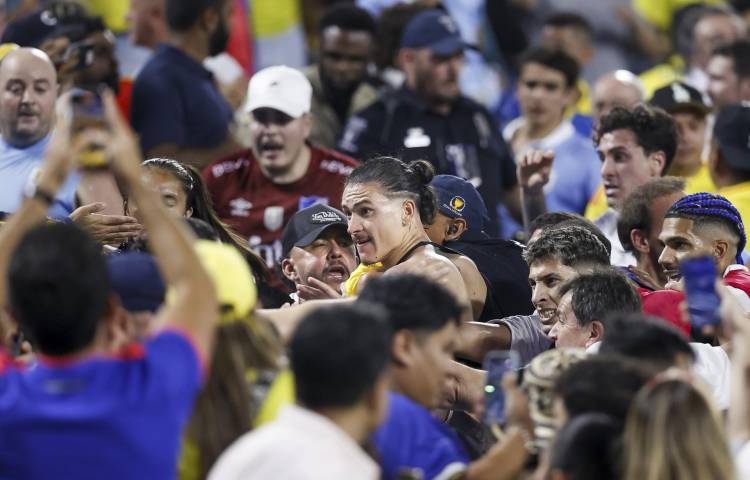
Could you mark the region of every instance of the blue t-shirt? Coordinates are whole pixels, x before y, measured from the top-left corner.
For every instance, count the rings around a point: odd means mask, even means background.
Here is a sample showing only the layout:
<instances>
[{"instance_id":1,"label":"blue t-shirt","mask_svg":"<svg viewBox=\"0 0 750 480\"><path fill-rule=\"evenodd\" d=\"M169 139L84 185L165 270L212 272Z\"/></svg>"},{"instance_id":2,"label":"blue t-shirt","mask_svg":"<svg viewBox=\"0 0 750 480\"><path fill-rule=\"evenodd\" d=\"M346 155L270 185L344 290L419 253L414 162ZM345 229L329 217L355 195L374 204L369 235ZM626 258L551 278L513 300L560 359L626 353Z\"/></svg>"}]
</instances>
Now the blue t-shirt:
<instances>
[{"instance_id":1,"label":"blue t-shirt","mask_svg":"<svg viewBox=\"0 0 750 480\"><path fill-rule=\"evenodd\" d=\"M26 148L17 148L8 144L0 137L0 212L13 213L19 209L23 199L24 189L38 173L43 163L44 157L50 137L49 135L36 143ZM57 194L55 203L49 209L48 216L57 220L65 219L75 209L75 201L76 189L80 181L80 175L74 171Z\"/></svg>"},{"instance_id":2,"label":"blue t-shirt","mask_svg":"<svg viewBox=\"0 0 750 480\"><path fill-rule=\"evenodd\" d=\"M391 391L389 412L385 421L373 436L373 443L379 455L383 479L397 479L399 472L406 470L420 470L425 480L440 478L450 478L465 470L470 461L469 456L459 438L449 427L435 419L428 410L404 396Z\"/></svg>"},{"instance_id":3,"label":"blue t-shirt","mask_svg":"<svg viewBox=\"0 0 750 480\"><path fill-rule=\"evenodd\" d=\"M521 157L527 149L554 150L555 156L549 181L544 188L547 211L552 212L570 212L583 214L588 203L601 184L601 162L591 140L584 137L577 133L569 121L565 121L544 139L530 143L523 151L516 153L516 158ZM524 228L513 219L504 207L501 211L501 221L503 235L510 235ZM512 129L514 124L510 124L507 129ZM509 134L508 130L504 133Z\"/></svg>"},{"instance_id":4,"label":"blue t-shirt","mask_svg":"<svg viewBox=\"0 0 750 480\"><path fill-rule=\"evenodd\" d=\"M152 148L161 144L174 144L180 147L211 148L221 145L227 138L233 115L232 109L217 87L212 73L182 51L169 45L160 45L151 59L136 78L133 88L131 106L131 124L139 135L142 150L145 154Z\"/></svg>"},{"instance_id":5,"label":"blue t-shirt","mask_svg":"<svg viewBox=\"0 0 750 480\"><path fill-rule=\"evenodd\" d=\"M173 332L165 332L149 340L143 348L122 358L95 357L67 365L51 366L42 361L26 371L11 369L0 373L0 479L54 480L61 479L148 479L159 480L175 478L181 435L202 381L202 372L198 356L190 342L183 335Z\"/></svg>"}]
</instances>

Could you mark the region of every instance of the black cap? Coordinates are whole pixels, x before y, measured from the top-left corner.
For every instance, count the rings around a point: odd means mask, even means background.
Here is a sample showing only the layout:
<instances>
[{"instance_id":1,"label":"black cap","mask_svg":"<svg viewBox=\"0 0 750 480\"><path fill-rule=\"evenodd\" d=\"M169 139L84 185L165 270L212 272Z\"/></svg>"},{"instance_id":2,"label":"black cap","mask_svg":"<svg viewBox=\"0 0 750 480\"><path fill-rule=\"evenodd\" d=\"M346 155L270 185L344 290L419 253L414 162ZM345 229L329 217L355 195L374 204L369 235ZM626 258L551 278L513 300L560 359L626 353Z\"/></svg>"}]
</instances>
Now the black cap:
<instances>
[{"instance_id":1,"label":"black cap","mask_svg":"<svg viewBox=\"0 0 750 480\"><path fill-rule=\"evenodd\" d=\"M326 229L336 226L346 228L348 227L348 223L343 213L336 209L322 204L317 204L310 207L300 210L293 215L286 226L283 233L282 240L282 257L286 258L293 247L303 247L307 246L317 239Z\"/></svg>"},{"instance_id":2,"label":"black cap","mask_svg":"<svg viewBox=\"0 0 750 480\"><path fill-rule=\"evenodd\" d=\"M722 109L717 116L714 128L714 137L718 143L722 158L734 169L750 172L750 102L741 102L743 103L728 106Z\"/></svg>"},{"instance_id":3,"label":"black cap","mask_svg":"<svg viewBox=\"0 0 750 480\"><path fill-rule=\"evenodd\" d=\"M93 31L104 30L104 25L100 18L88 16L84 7L77 3L69 0L52 2L46 7L13 21L8 24L3 32L1 43L15 43L23 47L39 47L47 39L62 37L66 37L72 42L80 41Z\"/></svg>"},{"instance_id":4,"label":"black cap","mask_svg":"<svg viewBox=\"0 0 750 480\"><path fill-rule=\"evenodd\" d=\"M710 112L710 108L705 103L701 94L698 90L683 82L676 81L655 91L649 103L654 106L662 109L671 114L681 111L689 110L694 111L704 116Z\"/></svg>"}]
</instances>

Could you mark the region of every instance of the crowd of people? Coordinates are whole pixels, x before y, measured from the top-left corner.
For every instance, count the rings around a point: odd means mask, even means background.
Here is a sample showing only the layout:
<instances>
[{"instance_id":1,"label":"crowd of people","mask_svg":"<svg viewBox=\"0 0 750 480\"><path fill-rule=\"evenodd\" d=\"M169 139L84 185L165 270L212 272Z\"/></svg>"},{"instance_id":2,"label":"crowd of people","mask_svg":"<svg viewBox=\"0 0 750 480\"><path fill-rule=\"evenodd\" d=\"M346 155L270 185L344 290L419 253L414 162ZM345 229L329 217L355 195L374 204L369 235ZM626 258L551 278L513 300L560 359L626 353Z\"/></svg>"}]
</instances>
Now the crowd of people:
<instances>
[{"instance_id":1,"label":"crowd of people","mask_svg":"<svg viewBox=\"0 0 750 480\"><path fill-rule=\"evenodd\" d=\"M750 4L744 1L370 0L280 0L271 7L263 0L5 0L0 22L0 479L257 479L750 480L750 256L744 220L750 219Z\"/></svg>"}]
</instances>

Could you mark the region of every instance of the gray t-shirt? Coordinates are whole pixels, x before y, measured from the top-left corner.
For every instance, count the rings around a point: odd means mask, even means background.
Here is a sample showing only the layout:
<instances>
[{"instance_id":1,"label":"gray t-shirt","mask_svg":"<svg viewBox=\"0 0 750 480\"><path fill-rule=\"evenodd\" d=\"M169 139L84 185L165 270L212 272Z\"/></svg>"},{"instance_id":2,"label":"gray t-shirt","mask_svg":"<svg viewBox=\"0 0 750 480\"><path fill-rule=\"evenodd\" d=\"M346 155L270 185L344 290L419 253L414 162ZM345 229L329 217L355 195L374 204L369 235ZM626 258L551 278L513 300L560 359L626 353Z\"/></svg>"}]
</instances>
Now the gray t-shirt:
<instances>
[{"instance_id":1,"label":"gray t-shirt","mask_svg":"<svg viewBox=\"0 0 750 480\"><path fill-rule=\"evenodd\" d=\"M552 343L543 330L541 321L536 313L529 316L518 315L490 321L490 323L507 326L511 332L511 349L518 352L522 366L526 365L537 355L551 348Z\"/></svg>"}]
</instances>

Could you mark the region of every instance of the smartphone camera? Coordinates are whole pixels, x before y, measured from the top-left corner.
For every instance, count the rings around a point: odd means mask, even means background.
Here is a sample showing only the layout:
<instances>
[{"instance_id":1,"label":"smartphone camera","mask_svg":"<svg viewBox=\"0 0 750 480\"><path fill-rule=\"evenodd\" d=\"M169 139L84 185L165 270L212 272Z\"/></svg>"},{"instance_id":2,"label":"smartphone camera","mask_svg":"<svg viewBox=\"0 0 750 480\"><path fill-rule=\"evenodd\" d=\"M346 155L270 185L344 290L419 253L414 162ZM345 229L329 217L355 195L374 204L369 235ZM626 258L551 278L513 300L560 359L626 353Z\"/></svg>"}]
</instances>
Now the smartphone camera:
<instances>
[{"instance_id":1,"label":"smartphone camera","mask_svg":"<svg viewBox=\"0 0 750 480\"><path fill-rule=\"evenodd\" d=\"M74 137L91 128L107 129L103 102L101 96L93 91L78 88L71 91L71 99L73 115L72 124L72 129ZM86 146L86 148L81 154L79 160L79 167L85 169L99 169L108 167L108 160L105 149L106 146L98 143L93 143Z\"/></svg>"},{"instance_id":2,"label":"smartphone camera","mask_svg":"<svg viewBox=\"0 0 750 480\"><path fill-rule=\"evenodd\" d=\"M711 325L719 325L721 321L719 316L720 298L715 288L715 283L717 279L717 268L713 256L706 255L687 258L682 261L680 266L684 282L688 309L692 326L698 329Z\"/></svg>"},{"instance_id":3,"label":"smartphone camera","mask_svg":"<svg viewBox=\"0 0 750 480\"><path fill-rule=\"evenodd\" d=\"M483 421L487 426L502 426L505 422L505 395L502 385L502 379L507 372L520 370L520 361L517 352L510 350L508 351L494 351L488 352L485 358L483 367L487 373L486 381L484 389L485 395L485 409Z\"/></svg>"}]
</instances>

